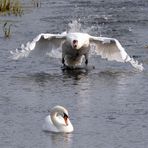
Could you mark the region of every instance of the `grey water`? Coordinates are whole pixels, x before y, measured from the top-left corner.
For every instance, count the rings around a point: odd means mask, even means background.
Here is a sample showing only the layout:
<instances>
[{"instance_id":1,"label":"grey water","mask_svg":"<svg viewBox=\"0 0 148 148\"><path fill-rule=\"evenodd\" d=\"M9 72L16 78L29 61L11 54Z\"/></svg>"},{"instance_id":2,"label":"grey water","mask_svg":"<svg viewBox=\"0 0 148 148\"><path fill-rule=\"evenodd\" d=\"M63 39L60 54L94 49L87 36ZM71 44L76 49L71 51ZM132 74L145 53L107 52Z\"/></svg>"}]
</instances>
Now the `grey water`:
<instances>
[{"instance_id":1,"label":"grey water","mask_svg":"<svg viewBox=\"0 0 148 148\"><path fill-rule=\"evenodd\" d=\"M42 0L39 7L33 7L29 0L21 2L26 6L22 17L0 15L0 148L92 148L148 148L148 47L148 0L67 0ZM89 66L95 66L95 69L83 70L62 71L61 66L61 60L53 58L43 57L38 58L34 57L28 57L15 61L10 58L10 50L14 50L22 44L33 39L37 35L43 32L56 33L60 33L66 30L68 23L74 20L80 21L82 30L94 36L104 36L117 38L125 48L128 54L143 63L145 70L142 72L137 71L128 64L106 61L97 56L90 57L89 62ZM67 108L69 112L71 121L74 127L74 132L70 134L55 134L42 131L42 126L44 119L49 113L48 111L55 105L61 105ZM12 23L11 30L11 38L4 39L2 27L5 21Z\"/></svg>"}]
</instances>

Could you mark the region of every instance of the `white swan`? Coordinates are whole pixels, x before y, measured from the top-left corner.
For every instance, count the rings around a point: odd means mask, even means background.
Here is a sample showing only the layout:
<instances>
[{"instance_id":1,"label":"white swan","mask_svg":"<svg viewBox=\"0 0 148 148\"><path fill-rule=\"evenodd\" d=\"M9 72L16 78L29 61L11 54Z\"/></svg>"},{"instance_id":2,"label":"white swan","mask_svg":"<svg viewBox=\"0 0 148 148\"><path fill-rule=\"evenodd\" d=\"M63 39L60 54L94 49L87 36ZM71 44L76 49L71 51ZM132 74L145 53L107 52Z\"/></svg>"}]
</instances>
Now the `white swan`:
<instances>
[{"instance_id":1,"label":"white swan","mask_svg":"<svg viewBox=\"0 0 148 148\"><path fill-rule=\"evenodd\" d=\"M68 112L64 107L60 106L56 106L51 110L50 115L48 115L45 119L45 123L43 125L43 129L44 131L57 132L62 132L69 133L73 131L74 130L73 126L70 121L69 119Z\"/></svg>"},{"instance_id":2,"label":"white swan","mask_svg":"<svg viewBox=\"0 0 148 148\"><path fill-rule=\"evenodd\" d=\"M74 32L65 32L61 34L50 34L46 33L46 34L42 33L35 37L32 41L27 43L26 45L22 44L21 49L16 49L16 51L15 52L11 51L12 56L13 54L13 59L18 59L23 57L27 57L30 53L38 53L38 54L50 52L54 49L62 47L62 61L63 65L66 65L72 67L82 64L84 58L85 56L85 62L86 66L88 64L88 60L89 52L92 46L94 47L97 54L104 58L109 59L107 60L112 61L114 60L120 62L124 62L124 63L128 62L134 67L139 70L143 71L144 68L143 68L142 64L140 64L128 55L125 50L122 46L117 39L104 37L98 37L92 36L86 33Z\"/></svg>"}]
</instances>

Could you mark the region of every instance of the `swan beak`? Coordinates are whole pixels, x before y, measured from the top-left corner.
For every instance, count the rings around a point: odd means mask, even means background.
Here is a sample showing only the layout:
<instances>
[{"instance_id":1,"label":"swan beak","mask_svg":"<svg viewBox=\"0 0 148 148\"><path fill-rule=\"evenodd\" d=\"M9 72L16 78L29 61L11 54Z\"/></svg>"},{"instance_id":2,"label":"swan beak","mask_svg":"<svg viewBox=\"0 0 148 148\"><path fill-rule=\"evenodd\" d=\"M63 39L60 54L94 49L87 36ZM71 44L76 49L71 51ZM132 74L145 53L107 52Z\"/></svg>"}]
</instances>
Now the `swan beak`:
<instances>
[{"instance_id":1,"label":"swan beak","mask_svg":"<svg viewBox=\"0 0 148 148\"><path fill-rule=\"evenodd\" d=\"M78 42L77 40L73 40L73 47L76 48L77 48Z\"/></svg>"},{"instance_id":2,"label":"swan beak","mask_svg":"<svg viewBox=\"0 0 148 148\"><path fill-rule=\"evenodd\" d=\"M67 127L68 125L68 117L65 113L64 115L64 120Z\"/></svg>"}]
</instances>

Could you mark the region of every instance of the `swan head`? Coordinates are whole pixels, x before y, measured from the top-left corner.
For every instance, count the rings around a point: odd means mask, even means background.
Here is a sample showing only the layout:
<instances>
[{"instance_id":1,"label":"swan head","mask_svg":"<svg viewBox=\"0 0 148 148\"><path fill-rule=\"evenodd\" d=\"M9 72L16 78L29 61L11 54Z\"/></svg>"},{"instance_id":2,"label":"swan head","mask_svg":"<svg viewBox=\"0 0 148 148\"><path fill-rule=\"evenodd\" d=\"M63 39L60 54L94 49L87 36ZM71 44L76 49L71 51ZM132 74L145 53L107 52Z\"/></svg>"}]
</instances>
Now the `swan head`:
<instances>
[{"instance_id":1,"label":"swan head","mask_svg":"<svg viewBox=\"0 0 148 148\"><path fill-rule=\"evenodd\" d=\"M76 49L78 48L78 40L74 39L73 41L72 39L72 47Z\"/></svg>"},{"instance_id":2,"label":"swan head","mask_svg":"<svg viewBox=\"0 0 148 148\"><path fill-rule=\"evenodd\" d=\"M81 33L69 33L67 36L67 42L69 42L72 48L78 50L85 46L88 46L89 44L89 39L87 34Z\"/></svg>"},{"instance_id":3,"label":"swan head","mask_svg":"<svg viewBox=\"0 0 148 148\"><path fill-rule=\"evenodd\" d=\"M55 106L51 111L51 116L61 117L60 118L62 117L64 120L65 125L68 126L68 121L69 117L68 112L64 107L60 106Z\"/></svg>"}]
</instances>

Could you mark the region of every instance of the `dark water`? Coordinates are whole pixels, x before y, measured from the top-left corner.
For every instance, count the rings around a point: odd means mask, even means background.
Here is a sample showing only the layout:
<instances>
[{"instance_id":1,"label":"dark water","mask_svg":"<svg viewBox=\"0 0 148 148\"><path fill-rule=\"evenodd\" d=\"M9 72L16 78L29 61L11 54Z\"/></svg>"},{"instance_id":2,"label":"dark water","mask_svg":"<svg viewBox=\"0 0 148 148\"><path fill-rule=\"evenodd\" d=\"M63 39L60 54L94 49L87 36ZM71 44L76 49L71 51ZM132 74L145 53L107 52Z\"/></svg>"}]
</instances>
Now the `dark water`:
<instances>
[{"instance_id":1,"label":"dark water","mask_svg":"<svg viewBox=\"0 0 148 148\"><path fill-rule=\"evenodd\" d=\"M53 0L42 0L40 8L32 7L26 8L22 17L6 16L0 16L0 79L0 147L5 148L88 148L144 148L148 147L148 48L144 48L148 43L148 4L147 0L81 0L76 1L72 0L61 0L57 1ZM44 58L44 59L27 58L16 61L10 59L9 51L17 48L20 44L32 39L38 34L42 32L59 33L65 31L68 23L73 20L79 20L83 30L93 35L99 35L118 38L129 54L134 57L144 65L146 71L140 72L135 71L130 65L103 60L98 57L91 58L89 64L95 66L95 69L86 71L61 71L61 60ZM48 110L57 104L65 106L69 110L70 118L75 130L72 134L58 134L46 133L42 131L42 126L45 116L48 115ZM5 20L13 21L12 30L12 35L10 39L3 39L2 25ZM25 1L24 4L31 5L29 2Z\"/></svg>"}]
</instances>

